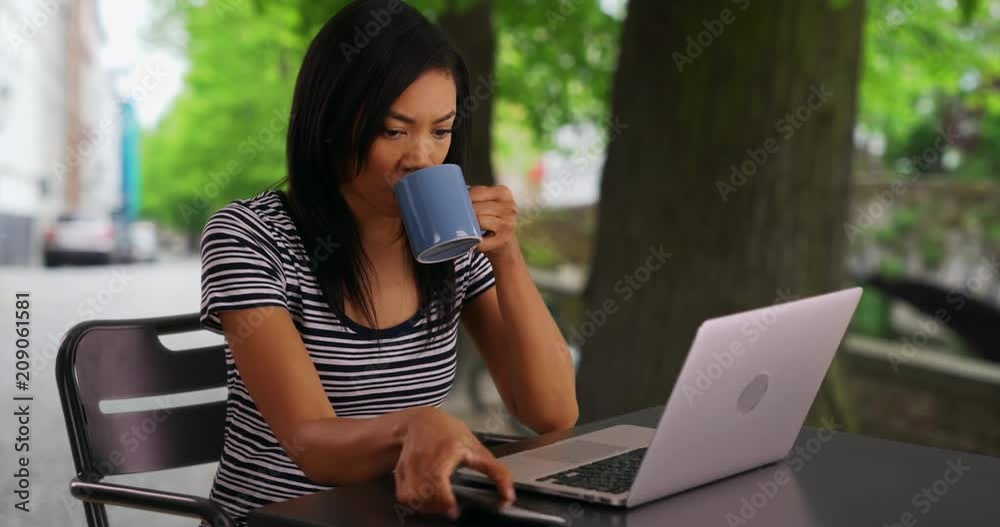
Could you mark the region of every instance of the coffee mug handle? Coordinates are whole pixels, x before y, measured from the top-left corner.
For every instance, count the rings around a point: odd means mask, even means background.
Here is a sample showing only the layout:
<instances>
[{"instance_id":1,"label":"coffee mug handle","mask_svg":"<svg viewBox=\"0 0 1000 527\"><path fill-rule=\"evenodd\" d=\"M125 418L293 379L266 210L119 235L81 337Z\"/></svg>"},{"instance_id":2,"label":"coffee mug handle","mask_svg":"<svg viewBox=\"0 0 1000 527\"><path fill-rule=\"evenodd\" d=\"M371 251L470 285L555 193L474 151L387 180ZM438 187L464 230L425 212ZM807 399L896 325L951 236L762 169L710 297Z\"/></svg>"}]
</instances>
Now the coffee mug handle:
<instances>
[{"instance_id":1,"label":"coffee mug handle","mask_svg":"<svg viewBox=\"0 0 1000 527\"><path fill-rule=\"evenodd\" d=\"M495 234L494 231L484 229L483 232L482 236L485 237L493 236ZM467 185L467 190L471 190L471 186Z\"/></svg>"}]
</instances>

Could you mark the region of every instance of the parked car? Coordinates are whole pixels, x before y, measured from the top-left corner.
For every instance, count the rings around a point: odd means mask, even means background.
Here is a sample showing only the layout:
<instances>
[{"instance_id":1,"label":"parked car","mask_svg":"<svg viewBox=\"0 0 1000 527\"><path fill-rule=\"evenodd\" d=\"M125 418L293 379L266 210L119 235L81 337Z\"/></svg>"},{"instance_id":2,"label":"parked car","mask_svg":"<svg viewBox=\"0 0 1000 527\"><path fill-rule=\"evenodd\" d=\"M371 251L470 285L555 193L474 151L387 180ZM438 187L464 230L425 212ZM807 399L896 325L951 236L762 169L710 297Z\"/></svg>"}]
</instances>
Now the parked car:
<instances>
[{"instance_id":1,"label":"parked car","mask_svg":"<svg viewBox=\"0 0 1000 527\"><path fill-rule=\"evenodd\" d=\"M61 215L44 231L43 254L44 264L49 267L62 264L108 264L126 261L128 256L126 236L110 216Z\"/></svg>"},{"instance_id":2,"label":"parked car","mask_svg":"<svg viewBox=\"0 0 1000 527\"><path fill-rule=\"evenodd\" d=\"M155 222L142 220L133 222L130 226L129 232L130 238L130 260L136 262L155 262L159 257L159 238L158 227Z\"/></svg>"}]
</instances>

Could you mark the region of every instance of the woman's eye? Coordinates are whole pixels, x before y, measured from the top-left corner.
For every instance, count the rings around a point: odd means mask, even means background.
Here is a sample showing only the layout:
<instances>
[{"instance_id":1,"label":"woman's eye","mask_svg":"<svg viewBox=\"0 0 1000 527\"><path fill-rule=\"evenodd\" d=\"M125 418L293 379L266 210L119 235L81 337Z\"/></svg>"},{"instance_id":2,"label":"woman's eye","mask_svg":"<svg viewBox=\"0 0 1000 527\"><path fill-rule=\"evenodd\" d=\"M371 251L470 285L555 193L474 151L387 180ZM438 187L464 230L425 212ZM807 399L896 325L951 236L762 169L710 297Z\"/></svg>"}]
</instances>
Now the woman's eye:
<instances>
[{"instance_id":1,"label":"woman's eye","mask_svg":"<svg viewBox=\"0 0 1000 527\"><path fill-rule=\"evenodd\" d=\"M403 130L393 129L387 129L384 131L384 135L389 138L394 138L398 137L403 134Z\"/></svg>"},{"instance_id":2,"label":"woman's eye","mask_svg":"<svg viewBox=\"0 0 1000 527\"><path fill-rule=\"evenodd\" d=\"M439 138L443 138L452 133L452 129L438 129L436 130L435 131L435 135Z\"/></svg>"}]
</instances>

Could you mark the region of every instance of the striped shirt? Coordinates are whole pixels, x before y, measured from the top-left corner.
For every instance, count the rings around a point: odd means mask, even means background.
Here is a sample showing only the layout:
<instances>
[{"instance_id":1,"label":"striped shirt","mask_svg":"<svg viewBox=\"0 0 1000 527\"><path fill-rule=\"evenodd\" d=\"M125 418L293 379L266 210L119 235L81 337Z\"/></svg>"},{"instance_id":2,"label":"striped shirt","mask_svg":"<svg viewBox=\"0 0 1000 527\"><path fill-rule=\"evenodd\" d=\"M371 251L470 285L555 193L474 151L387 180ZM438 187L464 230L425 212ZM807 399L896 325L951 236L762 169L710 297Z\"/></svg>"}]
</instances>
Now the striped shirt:
<instances>
[{"instance_id":1,"label":"striped shirt","mask_svg":"<svg viewBox=\"0 0 1000 527\"><path fill-rule=\"evenodd\" d=\"M416 406L439 406L447 396L455 376L458 315L442 329L430 329L422 310L405 322L376 332L344 316L337 316L323 296L296 228L277 191L268 190L248 199L234 201L210 216L201 235L201 323L205 329L222 334L219 312L261 306L277 306L288 310L301 336L329 400L338 416L364 418ZM303 474L276 439L245 388L227 342L225 352L228 390L224 447L209 497L243 526L249 510L271 503L330 488L313 483ZM495 284L490 261L475 249L455 260L455 289L451 299L459 309ZM236 338L244 332L238 328Z\"/></svg>"}]
</instances>

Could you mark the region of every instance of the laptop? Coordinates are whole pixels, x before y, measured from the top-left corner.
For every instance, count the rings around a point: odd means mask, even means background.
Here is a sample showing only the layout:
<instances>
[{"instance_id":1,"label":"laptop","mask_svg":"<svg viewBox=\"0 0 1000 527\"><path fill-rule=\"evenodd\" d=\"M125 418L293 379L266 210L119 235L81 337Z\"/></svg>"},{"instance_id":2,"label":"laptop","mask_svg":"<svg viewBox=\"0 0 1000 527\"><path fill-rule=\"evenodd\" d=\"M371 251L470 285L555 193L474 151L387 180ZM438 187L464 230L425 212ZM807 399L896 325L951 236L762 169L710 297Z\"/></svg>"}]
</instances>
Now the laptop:
<instances>
[{"instance_id":1,"label":"laptop","mask_svg":"<svg viewBox=\"0 0 1000 527\"><path fill-rule=\"evenodd\" d=\"M783 459L792 448L861 297L862 288L856 287L707 320L700 325L656 428L620 424L500 458L512 471L516 489L573 498L584 501L629 508ZM487 476L465 466L456 472L456 479L491 484Z\"/></svg>"}]
</instances>

